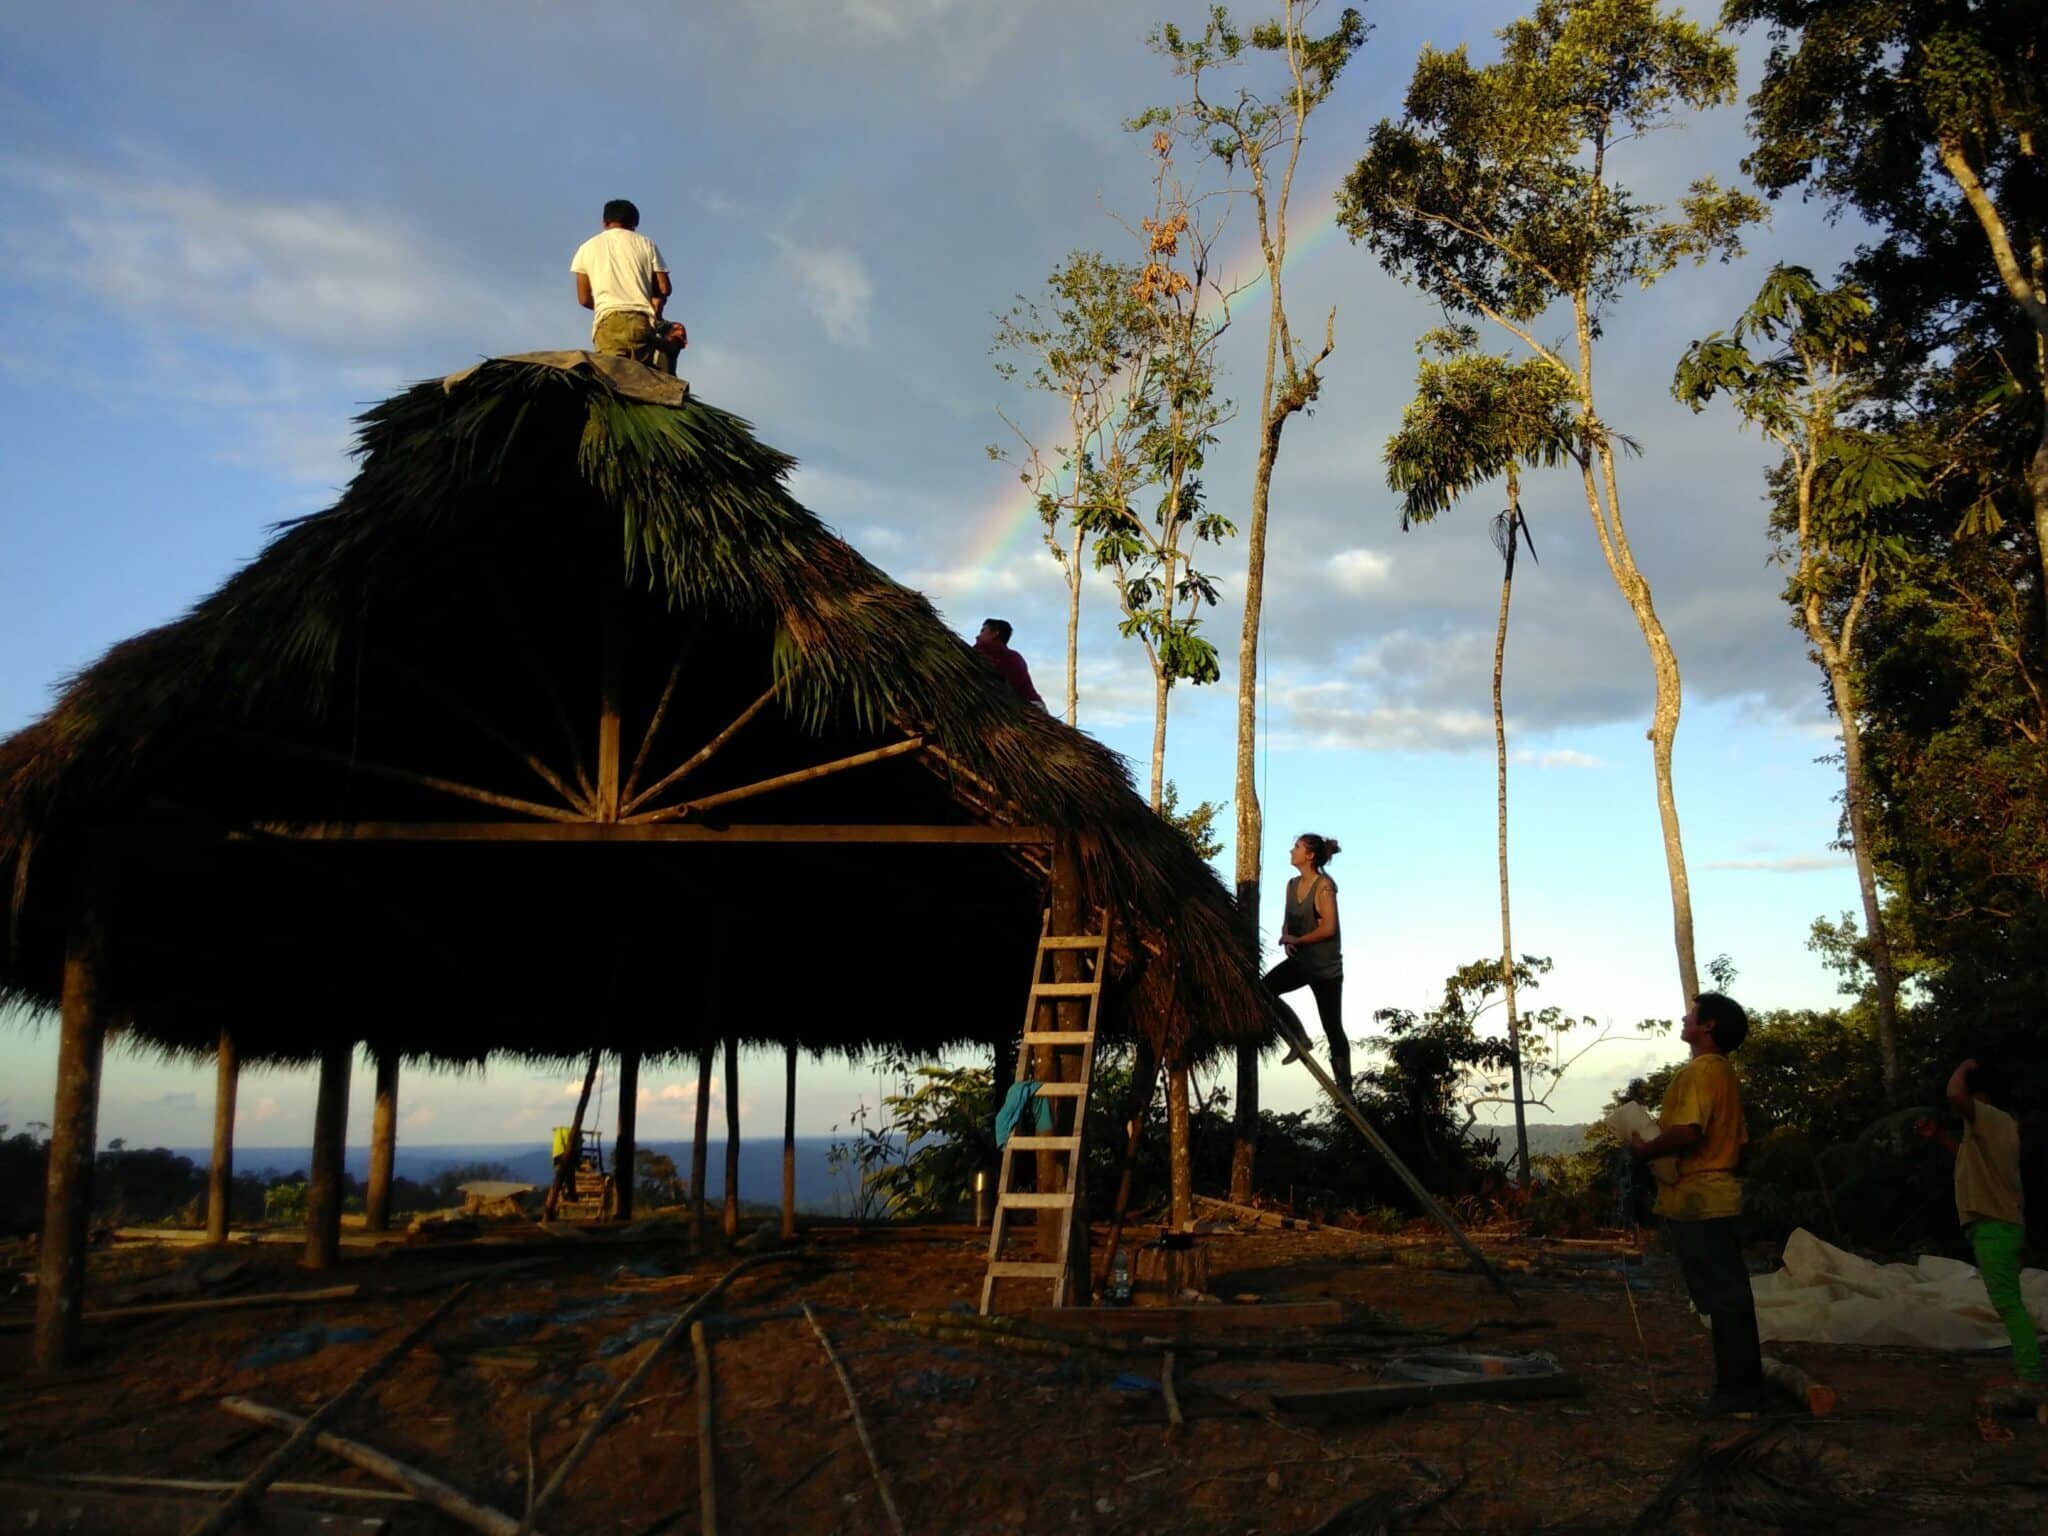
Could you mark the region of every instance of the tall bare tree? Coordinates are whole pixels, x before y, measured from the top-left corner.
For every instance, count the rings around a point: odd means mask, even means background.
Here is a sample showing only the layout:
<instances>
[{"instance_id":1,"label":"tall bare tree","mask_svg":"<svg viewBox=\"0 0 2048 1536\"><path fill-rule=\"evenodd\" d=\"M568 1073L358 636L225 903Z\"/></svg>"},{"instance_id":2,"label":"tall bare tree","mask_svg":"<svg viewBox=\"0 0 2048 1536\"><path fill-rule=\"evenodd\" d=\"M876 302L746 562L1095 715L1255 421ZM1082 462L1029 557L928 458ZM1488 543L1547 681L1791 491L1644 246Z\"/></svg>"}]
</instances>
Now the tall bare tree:
<instances>
[{"instance_id":1,"label":"tall bare tree","mask_svg":"<svg viewBox=\"0 0 2048 1536\"><path fill-rule=\"evenodd\" d=\"M1268 325L1261 387L1238 667L1235 796L1236 889L1251 943L1257 944L1263 826L1256 782L1257 668L1271 483L1284 429L1293 416L1310 408L1320 392L1320 368L1334 349L1334 308L1329 314L1321 347L1312 353L1294 337L1283 296L1291 196L1310 117L1330 96L1345 65L1363 44L1368 30L1357 9L1344 8L1333 30L1318 37L1308 31L1319 0L1285 0L1280 16L1242 28L1217 4L1198 35L1165 23L1147 41L1188 85L1182 101L1141 114L1133 126L1169 128L1237 172L1253 207L1268 300ZM1238 1049L1232 1197L1249 1198L1256 1144L1259 1046ZM1279 64L1284 74L1277 90L1234 84L1236 70L1262 56Z\"/></svg>"},{"instance_id":2,"label":"tall bare tree","mask_svg":"<svg viewBox=\"0 0 2048 1536\"><path fill-rule=\"evenodd\" d=\"M1681 360L1673 385L1675 396L1698 412L1717 394L1726 394L1742 417L1780 447L1784 457L1773 477L1776 503L1771 530L1782 560L1792 568L1785 594L1826 677L1843 741L1844 809L1864 913L1863 951L1873 975L1881 1067L1887 1096L1897 1102L1901 1073L1897 1017L1899 977L1877 887L1870 794L1854 659L1858 628L1880 576L1902 553L1903 539L1882 525L1882 509L1927 495L1926 460L1889 437L1858 428L1852 416L1866 398L1871 306L1855 287L1823 288L1806 268L1779 265L1731 331L1695 341Z\"/></svg>"},{"instance_id":3,"label":"tall bare tree","mask_svg":"<svg viewBox=\"0 0 2048 1536\"><path fill-rule=\"evenodd\" d=\"M1400 119L1381 121L1339 195L1339 220L1394 275L1420 288L1457 317L1483 318L1508 333L1568 385L1576 409L1583 494L1604 557L1645 638L1656 688L1649 740L1672 906L1674 947L1685 999L1698 993L1693 911L1671 770L1682 695L1679 664L1629 540L1615 465L1617 440L1595 400L1595 345L1610 306L1623 291L1650 286L1682 261L1738 255L1741 230L1763 212L1756 200L1703 179L1693 185L1671 217L1615 181L1610 156L1618 146L1668 124L1681 109L1702 110L1734 100L1735 51L1707 30L1649 0L1542 0L1532 15L1503 29L1500 61L1475 67L1462 49L1422 51ZM1546 343L1535 327L1555 305L1571 317L1570 341Z\"/></svg>"},{"instance_id":4,"label":"tall bare tree","mask_svg":"<svg viewBox=\"0 0 2048 1536\"><path fill-rule=\"evenodd\" d=\"M1508 756L1503 699L1504 666L1517 549L1528 533L1519 495L1521 468L1558 465L1575 456L1580 439L1572 419L1567 381L1538 360L1518 361L1474 351L1476 332L1457 326L1426 335L1416 394L1384 452L1389 486L1402 494L1402 528L1430 521L1483 484L1496 478L1505 479L1506 507L1493 518L1490 533L1504 561L1493 659L1492 696L1497 778L1497 841L1501 931L1499 974L1505 1010L1519 1174L1524 1183L1529 1177L1522 1029L1517 999L1518 969L1513 948L1509 871Z\"/></svg>"}]
</instances>

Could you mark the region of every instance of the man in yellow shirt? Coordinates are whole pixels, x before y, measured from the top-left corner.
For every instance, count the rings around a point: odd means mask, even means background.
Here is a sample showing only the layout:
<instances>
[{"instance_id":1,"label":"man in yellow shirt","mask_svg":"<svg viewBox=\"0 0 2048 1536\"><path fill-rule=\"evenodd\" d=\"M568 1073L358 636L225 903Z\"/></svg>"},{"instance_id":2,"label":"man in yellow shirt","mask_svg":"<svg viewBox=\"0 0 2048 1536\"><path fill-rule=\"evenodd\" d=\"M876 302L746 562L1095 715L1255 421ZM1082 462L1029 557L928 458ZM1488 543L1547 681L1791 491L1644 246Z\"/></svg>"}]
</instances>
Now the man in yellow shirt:
<instances>
[{"instance_id":1,"label":"man in yellow shirt","mask_svg":"<svg viewBox=\"0 0 2048 1536\"><path fill-rule=\"evenodd\" d=\"M1659 1188L1656 1209L1666 1220L1672 1246L1692 1301L1711 1326L1716 1385L1707 1406L1708 1414L1747 1414L1761 1406L1765 1393L1753 1292L1739 1237L1742 1189L1737 1170L1747 1136L1736 1076L1728 1057L1746 1038L1749 1023L1741 1006L1719 993L1701 993L1687 1011L1681 1031L1692 1057L1670 1082L1659 1116L1660 1133L1651 1139L1631 1135L1631 1152L1641 1161L1676 1154L1678 1179Z\"/></svg>"}]
</instances>

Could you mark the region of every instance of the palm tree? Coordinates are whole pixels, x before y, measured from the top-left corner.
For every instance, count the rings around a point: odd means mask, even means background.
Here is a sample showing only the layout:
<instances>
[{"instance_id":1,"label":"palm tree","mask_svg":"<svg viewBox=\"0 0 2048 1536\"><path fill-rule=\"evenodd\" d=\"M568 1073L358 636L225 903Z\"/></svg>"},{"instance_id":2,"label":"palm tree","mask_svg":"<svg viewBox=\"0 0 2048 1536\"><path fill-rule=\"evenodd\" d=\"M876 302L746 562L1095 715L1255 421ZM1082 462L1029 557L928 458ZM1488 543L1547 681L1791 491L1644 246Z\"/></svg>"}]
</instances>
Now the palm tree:
<instances>
[{"instance_id":1,"label":"palm tree","mask_svg":"<svg viewBox=\"0 0 2048 1536\"><path fill-rule=\"evenodd\" d=\"M1523 1182L1530 1176L1511 920L1508 848L1508 762L1503 705L1503 674L1513 576L1519 544L1530 536L1519 498L1519 472L1523 467L1554 466L1575 456L1578 440L1569 410L1570 392L1566 381L1540 361L1521 362L1473 351L1477 336L1467 328L1448 328L1424 336L1416 397L1405 410L1400 429L1389 438L1385 454L1389 487L1402 494L1402 528L1432 520L1482 483L1504 476L1508 505L1492 519L1491 536L1504 561L1493 661L1492 694L1497 776L1497 830L1501 926L1500 970L1508 1031L1518 1170Z\"/></svg>"}]
</instances>

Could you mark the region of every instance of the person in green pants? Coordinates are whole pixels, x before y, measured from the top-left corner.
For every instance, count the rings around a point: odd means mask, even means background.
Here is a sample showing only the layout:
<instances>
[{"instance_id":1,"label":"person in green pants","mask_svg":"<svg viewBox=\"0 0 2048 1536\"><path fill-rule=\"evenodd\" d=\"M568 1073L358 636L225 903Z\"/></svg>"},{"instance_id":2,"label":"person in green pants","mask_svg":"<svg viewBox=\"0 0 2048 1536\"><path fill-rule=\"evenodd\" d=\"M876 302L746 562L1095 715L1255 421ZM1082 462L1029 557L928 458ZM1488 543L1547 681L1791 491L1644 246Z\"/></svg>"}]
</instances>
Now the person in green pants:
<instances>
[{"instance_id":1,"label":"person in green pants","mask_svg":"<svg viewBox=\"0 0 2048 1536\"><path fill-rule=\"evenodd\" d=\"M1952 1143L1927 1121L1921 1123L1922 1134L1932 1134L1956 1153L1954 1184L1959 1219L1969 1239L1991 1303L2005 1325L2013 1350L2018 1406L2031 1406L2044 1400L2041 1357L2037 1333L2022 1296L2019 1277L2024 1236L2024 1201L2020 1165L2020 1134L2015 1117L1991 1104L1985 1088L1986 1076L1974 1058L1958 1065L1946 1086L1948 1102L1965 1121L1961 1143Z\"/></svg>"}]
</instances>

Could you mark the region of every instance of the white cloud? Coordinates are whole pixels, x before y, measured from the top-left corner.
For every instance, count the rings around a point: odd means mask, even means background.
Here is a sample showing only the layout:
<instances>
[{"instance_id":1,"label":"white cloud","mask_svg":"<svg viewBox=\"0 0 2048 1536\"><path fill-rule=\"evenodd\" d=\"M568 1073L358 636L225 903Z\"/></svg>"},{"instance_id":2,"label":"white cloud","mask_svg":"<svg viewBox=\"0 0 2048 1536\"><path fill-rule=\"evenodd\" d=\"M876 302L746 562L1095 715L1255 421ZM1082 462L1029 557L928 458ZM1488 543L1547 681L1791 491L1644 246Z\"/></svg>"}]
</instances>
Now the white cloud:
<instances>
[{"instance_id":1,"label":"white cloud","mask_svg":"<svg viewBox=\"0 0 2048 1536\"><path fill-rule=\"evenodd\" d=\"M1354 596L1387 589L1391 583L1393 561L1390 556L1378 551L1364 548L1354 548L1341 551L1329 558L1326 572L1332 585Z\"/></svg>"},{"instance_id":2,"label":"white cloud","mask_svg":"<svg viewBox=\"0 0 2048 1536\"><path fill-rule=\"evenodd\" d=\"M1602 765L1602 760L1596 756L1567 748L1542 750L1518 749L1510 753L1512 762L1540 767L1596 768Z\"/></svg>"},{"instance_id":3,"label":"white cloud","mask_svg":"<svg viewBox=\"0 0 2048 1536\"><path fill-rule=\"evenodd\" d=\"M779 235L773 237L785 266L800 286L807 304L821 321L829 338L845 346L866 347L870 341L868 319L874 288L858 255L844 246L807 246Z\"/></svg>"},{"instance_id":4,"label":"white cloud","mask_svg":"<svg viewBox=\"0 0 2048 1536\"><path fill-rule=\"evenodd\" d=\"M1839 870L1848 866L1851 861L1845 854L1801 854L1774 858L1744 858L1709 862L1704 867L1711 871L1749 871L1779 873L1802 873Z\"/></svg>"}]
</instances>

